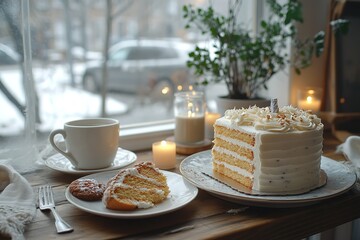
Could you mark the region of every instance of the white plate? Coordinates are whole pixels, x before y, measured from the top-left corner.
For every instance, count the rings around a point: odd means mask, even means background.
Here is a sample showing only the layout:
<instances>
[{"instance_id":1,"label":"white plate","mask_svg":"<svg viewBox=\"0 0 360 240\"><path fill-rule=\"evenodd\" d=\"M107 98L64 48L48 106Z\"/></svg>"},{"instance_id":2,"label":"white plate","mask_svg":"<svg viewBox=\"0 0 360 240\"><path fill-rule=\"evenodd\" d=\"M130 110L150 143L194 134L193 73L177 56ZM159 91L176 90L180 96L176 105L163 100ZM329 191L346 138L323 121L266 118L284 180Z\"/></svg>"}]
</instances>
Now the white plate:
<instances>
[{"instance_id":1,"label":"white plate","mask_svg":"<svg viewBox=\"0 0 360 240\"><path fill-rule=\"evenodd\" d=\"M218 197L232 202L255 206L278 207L294 207L308 205L342 194L351 188L356 183L356 174L344 165L340 163L325 157L322 157L321 162L321 168L327 173L327 183L322 187L306 193L297 195L277 196L258 196L241 193L201 173L200 168L211 170L212 166L211 154L211 150L207 150L190 156L183 160L180 166L180 171L185 178L199 188L204 190Z\"/></svg>"},{"instance_id":2,"label":"white plate","mask_svg":"<svg viewBox=\"0 0 360 240\"><path fill-rule=\"evenodd\" d=\"M71 174L88 174L100 172L104 171L108 171L122 168L131 164L135 162L137 158L136 154L130 151L120 148L119 148L117 152L116 156L112 165L106 168L86 170L84 169L76 169L66 157L59 153L56 154L45 160L45 164L49 167L55 170L66 173Z\"/></svg>"},{"instance_id":3,"label":"white plate","mask_svg":"<svg viewBox=\"0 0 360 240\"><path fill-rule=\"evenodd\" d=\"M102 216L108 217L119 218L142 218L151 217L171 212L183 207L189 203L197 196L198 190L196 187L191 184L180 175L178 174L166 171L162 171L167 178L167 182L170 189L170 193L167 199L151 208L143 209L139 209L132 211L120 211L107 209L104 204L100 201L90 202L92 201L84 201L77 198L72 195L67 187L65 194L67 200L75 206L87 212ZM110 172L105 172L89 175L81 178L89 178L96 179L98 182L107 184L105 183L117 173L117 171L112 171Z\"/></svg>"}]
</instances>

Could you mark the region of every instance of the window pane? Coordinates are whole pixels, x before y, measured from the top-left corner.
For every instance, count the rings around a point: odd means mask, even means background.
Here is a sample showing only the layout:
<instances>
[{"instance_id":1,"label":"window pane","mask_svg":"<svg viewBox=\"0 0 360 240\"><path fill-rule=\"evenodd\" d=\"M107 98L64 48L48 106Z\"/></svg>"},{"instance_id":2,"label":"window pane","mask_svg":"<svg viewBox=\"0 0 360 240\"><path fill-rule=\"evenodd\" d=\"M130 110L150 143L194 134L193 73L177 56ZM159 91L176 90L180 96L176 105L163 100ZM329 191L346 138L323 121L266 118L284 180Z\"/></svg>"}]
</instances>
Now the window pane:
<instances>
[{"instance_id":1,"label":"window pane","mask_svg":"<svg viewBox=\"0 0 360 240\"><path fill-rule=\"evenodd\" d=\"M126 47L126 48L119 49L115 50L112 52L110 52L110 55L109 59L112 60L121 60L119 61L123 60L128 59L129 53L130 51L131 53L131 48Z\"/></svg>"},{"instance_id":2,"label":"window pane","mask_svg":"<svg viewBox=\"0 0 360 240\"><path fill-rule=\"evenodd\" d=\"M189 52L193 50L196 43L209 41L196 30L186 31L183 17L182 6L189 3L199 7L206 7L209 1L152 0L137 0L111 1L111 6L106 5L107 1L81 0L76 1L64 0L30 0L29 18L31 40L32 76L35 86L37 129L44 140L52 129L62 126L64 122L78 118L107 116L119 119L122 125L169 119L173 118L172 104L175 92L197 89L203 90L203 87L195 85L196 79L186 65ZM26 90L24 83L27 79L27 73L23 72L24 52L20 0L2 0L0 5L0 76L2 87L0 93L0 137L21 135L25 129ZM208 103L211 108L211 98L225 91L222 84L220 88L212 86L208 88ZM227 5L221 0L212 0L215 10L224 14L227 10ZM244 11L245 23L251 25L250 11ZM105 98L100 94L104 87L106 91ZM249 4L243 6L249 9ZM103 75L105 67L107 74ZM107 75L107 81L103 80ZM107 102L103 106L102 101Z\"/></svg>"}]
</instances>

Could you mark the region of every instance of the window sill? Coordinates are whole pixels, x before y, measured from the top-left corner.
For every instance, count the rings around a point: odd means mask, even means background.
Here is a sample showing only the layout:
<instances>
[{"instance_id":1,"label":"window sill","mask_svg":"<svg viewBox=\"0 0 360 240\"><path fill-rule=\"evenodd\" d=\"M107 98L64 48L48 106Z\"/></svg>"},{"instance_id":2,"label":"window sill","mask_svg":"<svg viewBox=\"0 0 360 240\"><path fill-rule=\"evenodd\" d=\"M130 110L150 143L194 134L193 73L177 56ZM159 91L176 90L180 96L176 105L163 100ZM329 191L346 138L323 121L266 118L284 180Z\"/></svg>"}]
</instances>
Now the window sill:
<instances>
[{"instance_id":1,"label":"window sill","mask_svg":"<svg viewBox=\"0 0 360 240\"><path fill-rule=\"evenodd\" d=\"M133 151L151 149L152 143L154 142L163 140L173 135L174 133L174 129L175 125L174 120L166 120L162 121L153 122L145 124L141 124L127 125L123 127L120 127L120 135L119 144L122 148Z\"/></svg>"}]
</instances>

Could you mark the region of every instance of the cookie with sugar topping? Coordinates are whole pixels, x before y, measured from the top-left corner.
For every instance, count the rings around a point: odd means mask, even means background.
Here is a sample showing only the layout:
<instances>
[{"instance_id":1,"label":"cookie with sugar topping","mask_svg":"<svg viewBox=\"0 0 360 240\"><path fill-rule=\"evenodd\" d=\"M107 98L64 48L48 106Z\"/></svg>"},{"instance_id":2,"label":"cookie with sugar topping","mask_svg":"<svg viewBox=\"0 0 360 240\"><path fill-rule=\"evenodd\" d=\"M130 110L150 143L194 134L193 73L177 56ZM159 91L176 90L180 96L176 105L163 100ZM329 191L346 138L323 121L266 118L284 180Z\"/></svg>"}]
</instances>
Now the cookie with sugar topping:
<instances>
[{"instance_id":1,"label":"cookie with sugar topping","mask_svg":"<svg viewBox=\"0 0 360 240\"><path fill-rule=\"evenodd\" d=\"M72 195L82 200L89 201L94 201L101 200L105 189L105 185L101 183L94 179L78 179L74 181L69 185L69 190Z\"/></svg>"}]
</instances>

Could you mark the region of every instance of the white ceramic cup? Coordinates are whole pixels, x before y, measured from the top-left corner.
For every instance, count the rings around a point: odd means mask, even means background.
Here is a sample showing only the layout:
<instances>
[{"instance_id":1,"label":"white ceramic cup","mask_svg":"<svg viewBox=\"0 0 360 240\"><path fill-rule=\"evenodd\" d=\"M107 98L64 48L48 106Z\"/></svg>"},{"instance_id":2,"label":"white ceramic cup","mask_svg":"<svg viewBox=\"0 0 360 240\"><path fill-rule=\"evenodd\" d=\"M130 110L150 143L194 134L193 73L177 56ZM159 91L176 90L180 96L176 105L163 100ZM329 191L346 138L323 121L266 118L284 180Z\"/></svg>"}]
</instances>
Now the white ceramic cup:
<instances>
[{"instance_id":1,"label":"white ceramic cup","mask_svg":"<svg viewBox=\"0 0 360 240\"><path fill-rule=\"evenodd\" d=\"M58 129L54 130L50 133L49 140L54 149L66 157L73 164L75 168L82 169L97 169L109 167L115 158L119 145L119 123L117 119L103 118L95 118L91 119L84 119L66 122L63 129ZM65 152L57 146L54 139L57 134L62 135L65 141L66 149Z\"/></svg>"}]
</instances>

